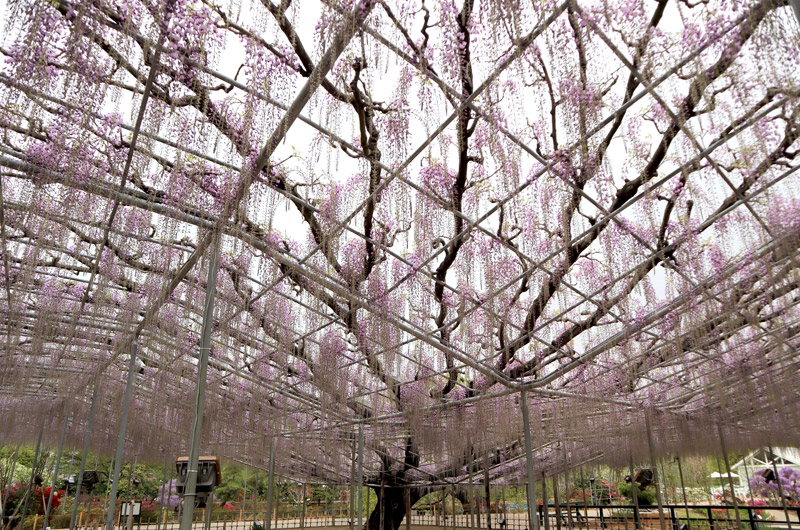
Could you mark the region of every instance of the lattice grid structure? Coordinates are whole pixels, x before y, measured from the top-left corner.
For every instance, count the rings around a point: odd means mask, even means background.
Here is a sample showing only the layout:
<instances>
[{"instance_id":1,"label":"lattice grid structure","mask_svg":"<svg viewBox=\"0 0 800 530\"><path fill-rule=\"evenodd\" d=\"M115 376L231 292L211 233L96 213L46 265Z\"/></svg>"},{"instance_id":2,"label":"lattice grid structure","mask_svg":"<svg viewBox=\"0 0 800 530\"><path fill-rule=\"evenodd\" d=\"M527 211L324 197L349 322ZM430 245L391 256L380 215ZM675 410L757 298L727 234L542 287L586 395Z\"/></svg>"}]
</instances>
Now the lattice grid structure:
<instances>
[{"instance_id":1,"label":"lattice grid structure","mask_svg":"<svg viewBox=\"0 0 800 530\"><path fill-rule=\"evenodd\" d=\"M354 2L192 1L13 1L5 4L0 97L0 231L2 254L0 416L2 444L34 439L41 425L52 444L66 424L68 445L82 444L95 395L91 446L110 453L117 442L128 379L132 385L125 453L154 459L189 451L204 321L212 341L204 400L203 448L263 468L273 446L278 474L312 481L351 483L357 431L364 431L366 481L433 486L464 482L471 467L494 481L525 481L520 398L528 400L537 477L587 462L623 463L647 456L649 422L658 454L716 450L722 435L730 445L798 444L800 310L798 167L800 92L798 23L788 1L618 1ZM213 306L203 296L215 284Z\"/></svg>"}]
</instances>

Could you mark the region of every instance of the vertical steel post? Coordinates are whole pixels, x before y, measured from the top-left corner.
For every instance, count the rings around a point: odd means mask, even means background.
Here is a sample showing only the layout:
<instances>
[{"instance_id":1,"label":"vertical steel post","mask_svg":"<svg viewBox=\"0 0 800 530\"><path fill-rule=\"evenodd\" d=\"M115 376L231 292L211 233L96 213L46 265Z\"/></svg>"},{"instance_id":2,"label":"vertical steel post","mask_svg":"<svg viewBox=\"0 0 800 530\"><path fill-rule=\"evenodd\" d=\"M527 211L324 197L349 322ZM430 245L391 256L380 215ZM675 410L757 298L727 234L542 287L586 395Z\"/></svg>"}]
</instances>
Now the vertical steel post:
<instances>
[{"instance_id":1,"label":"vertical steel post","mask_svg":"<svg viewBox=\"0 0 800 530\"><path fill-rule=\"evenodd\" d=\"M638 489L638 485L636 484L634 470L632 453L629 449L629 467L631 482L631 488L633 500L634 508L634 525L637 530L641 530L642 526L641 525L639 509L637 489Z\"/></svg>"},{"instance_id":2,"label":"vertical steel post","mask_svg":"<svg viewBox=\"0 0 800 530\"><path fill-rule=\"evenodd\" d=\"M550 530L549 515L549 509L547 491L547 481L543 471L542 474L542 490L543 518L544 526L545 530Z\"/></svg>"},{"instance_id":3,"label":"vertical steel post","mask_svg":"<svg viewBox=\"0 0 800 530\"><path fill-rule=\"evenodd\" d=\"M555 520L556 522L556 530L561 530L561 509L559 499L558 486L557 473L552 476L553 484L553 491L555 508L556 516Z\"/></svg>"},{"instance_id":4,"label":"vertical steel post","mask_svg":"<svg viewBox=\"0 0 800 530\"><path fill-rule=\"evenodd\" d=\"M353 435L351 446L351 464L350 487L350 504L348 522L349 526L349 530L354 530L355 520L355 508L356 486L355 482L356 478L356 437Z\"/></svg>"},{"instance_id":5,"label":"vertical steel post","mask_svg":"<svg viewBox=\"0 0 800 530\"><path fill-rule=\"evenodd\" d=\"M363 453L364 447L363 430L362 426L359 426L358 437L358 479L357 483L358 491L358 525L357 530L362 530L363 512Z\"/></svg>"},{"instance_id":6,"label":"vertical steel post","mask_svg":"<svg viewBox=\"0 0 800 530\"><path fill-rule=\"evenodd\" d=\"M213 315L217 281L220 235L217 231L213 236L210 252L200 342L198 366L198 376L191 437L190 442L189 460L187 464L187 473L184 488L184 508L181 520L180 530L191 530L195 503L198 468L199 452L201 442L205 397L206 381L211 342L211 333L214 325Z\"/></svg>"},{"instance_id":7,"label":"vertical steel post","mask_svg":"<svg viewBox=\"0 0 800 530\"><path fill-rule=\"evenodd\" d=\"M681 462L680 457L676 457L679 472L679 476L681 484L682 495L686 514L687 522L686 522L688 530L691 530L691 520L689 512L688 503Z\"/></svg>"},{"instance_id":8,"label":"vertical steel post","mask_svg":"<svg viewBox=\"0 0 800 530\"><path fill-rule=\"evenodd\" d=\"M56 482L58 475L63 451L63 447L65 440L67 426L69 417L71 413L71 403L65 408L65 413L57 454L50 491L45 508L43 527L43 530L46 530L48 523L52 501L54 495Z\"/></svg>"},{"instance_id":9,"label":"vertical steel post","mask_svg":"<svg viewBox=\"0 0 800 530\"><path fill-rule=\"evenodd\" d=\"M784 493L777 467L775 461L775 454L771 445L767 448L770 454L773 471L774 472L779 494L784 512L787 524L789 530L792 530L792 527Z\"/></svg>"},{"instance_id":10,"label":"vertical steel post","mask_svg":"<svg viewBox=\"0 0 800 530\"><path fill-rule=\"evenodd\" d=\"M34 456L31 472L31 476L24 499L23 508L19 525L20 530L24 528L24 521L28 506L35 477L35 473L40 453L41 445L45 422L43 417L41 424Z\"/></svg>"},{"instance_id":11,"label":"vertical steel post","mask_svg":"<svg viewBox=\"0 0 800 530\"><path fill-rule=\"evenodd\" d=\"M210 530L211 522L211 513L213 508L214 496L213 492L214 491L210 492L206 501L206 506L204 510L204 530Z\"/></svg>"},{"instance_id":12,"label":"vertical steel post","mask_svg":"<svg viewBox=\"0 0 800 530\"><path fill-rule=\"evenodd\" d=\"M253 524L255 525L257 521L257 508L258 482L258 471L256 468L255 473L254 481L253 500Z\"/></svg>"},{"instance_id":13,"label":"vertical steel post","mask_svg":"<svg viewBox=\"0 0 800 530\"><path fill-rule=\"evenodd\" d=\"M535 480L532 456L532 446L530 436L530 429L528 405L526 393L523 387L520 394L522 414L526 460L527 478L528 483L527 494L528 508L529 530L539 530L538 517L536 512L535 485Z\"/></svg>"},{"instance_id":14,"label":"vertical steel post","mask_svg":"<svg viewBox=\"0 0 800 530\"><path fill-rule=\"evenodd\" d=\"M469 487L468 492L468 500L470 508L469 518L471 530L475 530L475 511L476 495L473 478L473 469L474 459L470 457L470 461L468 465L468 483Z\"/></svg>"},{"instance_id":15,"label":"vertical steel post","mask_svg":"<svg viewBox=\"0 0 800 530\"><path fill-rule=\"evenodd\" d=\"M728 480L731 492L733 505L734 505L735 518L739 529L743 530L741 518L739 512L739 508L733 483L730 466L728 459L726 444L720 424L717 424L717 428L726 471L728 476Z\"/></svg>"},{"instance_id":16,"label":"vertical steel post","mask_svg":"<svg viewBox=\"0 0 800 530\"><path fill-rule=\"evenodd\" d=\"M380 491L379 506L379 530L384 530L385 518L385 475L382 474L381 479Z\"/></svg>"},{"instance_id":17,"label":"vertical steel post","mask_svg":"<svg viewBox=\"0 0 800 530\"><path fill-rule=\"evenodd\" d=\"M580 477L581 495L583 499L584 509L584 517L586 525L587 530L589 529L588 508L588 503L586 495L586 490L583 486L585 477L582 465L579 467ZM661 530L665 530L663 527Z\"/></svg>"},{"instance_id":18,"label":"vertical steel post","mask_svg":"<svg viewBox=\"0 0 800 530\"><path fill-rule=\"evenodd\" d=\"M484 453L484 484L485 506L486 516L487 530L491 530L491 492L490 490L491 486L489 470L490 461L487 453ZM478 525L480 528L480 523Z\"/></svg>"},{"instance_id":19,"label":"vertical steel post","mask_svg":"<svg viewBox=\"0 0 800 530\"><path fill-rule=\"evenodd\" d=\"M306 503L305 496L305 483L301 483L301 498L300 496L301 503L301 509L300 528L301 530L305 528Z\"/></svg>"},{"instance_id":20,"label":"vertical steel post","mask_svg":"<svg viewBox=\"0 0 800 530\"><path fill-rule=\"evenodd\" d=\"M659 513L660 530L666 530L666 525L663 508L663 503L659 487L660 483L655 456L655 447L650 418L650 414L648 412L645 416L646 428L650 458L655 486L655 490ZM737 511L737 518L738 516L738 509Z\"/></svg>"},{"instance_id":21,"label":"vertical steel post","mask_svg":"<svg viewBox=\"0 0 800 530\"><path fill-rule=\"evenodd\" d=\"M412 514L411 507L410 490L410 486L404 489L404 499L406 518L406 530L411 530L411 522Z\"/></svg>"},{"instance_id":22,"label":"vertical steel post","mask_svg":"<svg viewBox=\"0 0 800 530\"><path fill-rule=\"evenodd\" d=\"M268 468L268 475L266 512L264 520L264 530L271 530L272 510L274 491L274 472L275 450L275 439L273 435L270 447L270 452Z\"/></svg>"},{"instance_id":23,"label":"vertical steel post","mask_svg":"<svg viewBox=\"0 0 800 530\"><path fill-rule=\"evenodd\" d=\"M456 526L456 505L455 488L453 485L451 488L451 499L452 521L452 526L453 530L455 530Z\"/></svg>"},{"instance_id":24,"label":"vertical steel post","mask_svg":"<svg viewBox=\"0 0 800 530\"><path fill-rule=\"evenodd\" d=\"M562 451L564 462L564 473L565 475L564 480L565 488L567 524L570 530L574 530L574 524L571 509L569 485L570 484L569 477L569 470L567 462L567 458L566 443L562 441Z\"/></svg>"},{"instance_id":25,"label":"vertical steel post","mask_svg":"<svg viewBox=\"0 0 800 530\"><path fill-rule=\"evenodd\" d=\"M136 372L136 359L138 347L138 336L135 336L131 345L130 358L122 411L115 455L114 468L105 528L108 530L113 530L114 519L118 489L118 485L123 458L127 424L134 380Z\"/></svg>"},{"instance_id":26,"label":"vertical steel post","mask_svg":"<svg viewBox=\"0 0 800 530\"><path fill-rule=\"evenodd\" d=\"M243 491L242 506L240 512L240 519L244 520L245 516L244 515L246 506L247 480L247 476L248 468L245 464L244 475L244 486Z\"/></svg>"},{"instance_id":27,"label":"vertical steel post","mask_svg":"<svg viewBox=\"0 0 800 530\"><path fill-rule=\"evenodd\" d=\"M133 516L134 500L127 500L127 518L125 526L126 530L132 530L133 524Z\"/></svg>"},{"instance_id":28,"label":"vertical steel post","mask_svg":"<svg viewBox=\"0 0 800 530\"><path fill-rule=\"evenodd\" d=\"M85 471L85 467L92 430L94 415L96 407L100 381L98 378L94 385L91 403L87 423L82 452L82 456L79 467L79 470L76 482L75 498L73 504L73 508L70 523L69 530L74 530L76 521L83 475Z\"/></svg>"},{"instance_id":29,"label":"vertical steel post","mask_svg":"<svg viewBox=\"0 0 800 530\"><path fill-rule=\"evenodd\" d=\"M670 499L668 490L667 486L666 471L665 473L664 458L660 459L661 473L661 477L663 484L663 492L664 496L663 499L665 504L668 505L670 504Z\"/></svg>"},{"instance_id":30,"label":"vertical steel post","mask_svg":"<svg viewBox=\"0 0 800 530\"><path fill-rule=\"evenodd\" d=\"M164 508L164 496L168 487L166 486L168 482L167 476L168 474L168 462L166 458L165 459L163 478L164 486L162 486L162 491L161 491L159 512L157 520L157 530L161 530L162 519L165 519L166 514ZM166 523L166 521L163 522Z\"/></svg>"},{"instance_id":31,"label":"vertical steel post","mask_svg":"<svg viewBox=\"0 0 800 530\"><path fill-rule=\"evenodd\" d=\"M21 446L22 441L21 436L15 451L9 476L12 482L16 466L19 450ZM4 507L6 503L3 497L4 492L0 491L0 523L4 519L2 519L5 514Z\"/></svg>"}]
</instances>

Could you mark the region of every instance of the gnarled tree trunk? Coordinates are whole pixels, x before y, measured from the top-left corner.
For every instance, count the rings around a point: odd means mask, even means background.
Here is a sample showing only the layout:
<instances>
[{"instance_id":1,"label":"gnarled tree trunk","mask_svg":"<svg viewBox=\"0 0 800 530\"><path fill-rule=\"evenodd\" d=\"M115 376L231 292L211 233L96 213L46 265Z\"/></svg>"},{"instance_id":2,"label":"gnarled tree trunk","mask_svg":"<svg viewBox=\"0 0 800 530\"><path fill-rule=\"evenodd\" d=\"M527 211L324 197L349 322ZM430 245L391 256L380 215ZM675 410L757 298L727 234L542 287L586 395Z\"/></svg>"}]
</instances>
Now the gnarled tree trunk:
<instances>
[{"instance_id":1,"label":"gnarled tree trunk","mask_svg":"<svg viewBox=\"0 0 800 530\"><path fill-rule=\"evenodd\" d=\"M405 501L404 497L406 488L384 485L384 497L383 508L384 523L383 530L399 530L402 521L405 515ZM381 508L380 496L381 492L380 486L373 487L378 497L378 503L373 510L370 515L367 522L367 530L381 530L380 524ZM410 492L410 506L412 506L422 497L416 488L412 488Z\"/></svg>"}]
</instances>

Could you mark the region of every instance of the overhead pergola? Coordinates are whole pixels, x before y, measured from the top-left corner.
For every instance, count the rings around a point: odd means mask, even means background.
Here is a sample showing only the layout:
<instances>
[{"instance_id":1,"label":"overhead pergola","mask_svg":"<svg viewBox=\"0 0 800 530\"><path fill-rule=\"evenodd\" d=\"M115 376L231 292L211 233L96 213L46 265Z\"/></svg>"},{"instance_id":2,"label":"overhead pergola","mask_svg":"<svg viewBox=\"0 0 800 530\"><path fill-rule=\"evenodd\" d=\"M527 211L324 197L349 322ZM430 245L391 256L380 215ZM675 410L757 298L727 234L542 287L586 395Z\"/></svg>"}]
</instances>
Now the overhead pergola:
<instances>
[{"instance_id":1,"label":"overhead pergola","mask_svg":"<svg viewBox=\"0 0 800 530\"><path fill-rule=\"evenodd\" d=\"M526 460L539 478L585 462L625 463L650 457L648 442L659 454L717 450L718 446L797 445L800 431L799 266L800 31L788 0L697 1L434 2L281 2L19 0L5 5L0 98L1 238L0 443L35 440L41 426L52 444L66 424L68 445L82 446L94 401L90 447L112 453L127 409L124 455L163 460L189 451L198 382L205 378L202 449L257 467L266 467L272 449L278 475L313 481L351 483L357 434L363 432L365 481L400 486L439 486L463 482L471 470L487 470L490 481L523 481ZM203 323L211 341L206 378L198 377ZM523 444L522 405L530 410L530 459ZM210 265L218 262L214 301L205 298Z\"/></svg>"}]
</instances>

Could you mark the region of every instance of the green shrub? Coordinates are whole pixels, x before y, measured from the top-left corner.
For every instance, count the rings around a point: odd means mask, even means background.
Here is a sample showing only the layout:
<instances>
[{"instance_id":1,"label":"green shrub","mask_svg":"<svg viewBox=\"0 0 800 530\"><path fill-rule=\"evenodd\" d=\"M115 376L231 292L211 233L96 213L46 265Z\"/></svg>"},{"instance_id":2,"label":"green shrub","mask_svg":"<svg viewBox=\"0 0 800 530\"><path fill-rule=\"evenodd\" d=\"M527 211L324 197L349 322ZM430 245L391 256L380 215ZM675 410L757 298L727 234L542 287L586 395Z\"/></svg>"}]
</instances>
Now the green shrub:
<instances>
[{"instance_id":1,"label":"green shrub","mask_svg":"<svg viewBox=\"0 0 800 530\"><path fill-rule=\"evenodd\" d=\"M636 485L636 491L638 503L640 505L652 505L656 499L655 491L649 488L641 489ZM630 483L624 483L619 486L619 492L633 504L632 484Z\"/></svg>"},{"instance_id":2,"label":"green shrub","mask_svg":"<svg viewBox=\"0 0 800 530\"><path fill-rule=\"evenodd\" d=\"M71 513L64 513L60 514L54 515L50 517L49 526L54 529L61 529L68 528L71 517Z\"/></svg>"}]
</instances>

